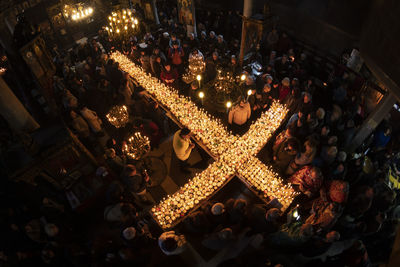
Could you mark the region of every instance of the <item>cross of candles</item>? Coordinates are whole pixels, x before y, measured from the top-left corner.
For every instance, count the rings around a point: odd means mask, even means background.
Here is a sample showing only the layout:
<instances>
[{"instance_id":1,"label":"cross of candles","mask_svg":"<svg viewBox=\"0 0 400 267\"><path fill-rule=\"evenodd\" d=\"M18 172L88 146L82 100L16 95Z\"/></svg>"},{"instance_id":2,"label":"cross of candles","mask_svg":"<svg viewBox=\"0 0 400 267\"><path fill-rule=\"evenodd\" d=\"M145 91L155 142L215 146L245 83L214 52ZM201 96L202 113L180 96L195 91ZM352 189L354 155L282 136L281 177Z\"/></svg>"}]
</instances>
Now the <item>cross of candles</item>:
<instances>
[{"instance_id":1,"label":"cross of candles","mask_svg":"<svg viewBox=\"0 0 400 267\"><path fill-rule=\"evenodd\" d=\"M173 113L183 125L187 127L193 132L195 139L202 142L211 152L216 159L208 168L191 179L174 194L165 198L158 204L151 209L153 216L162 228L167 229L173 227L174 223L223 185L225 181L234 175L236 175L250 185L255 187L266 199L277 199L284 210L289 206L296 194L290 185L285 185L281 178L270 168L257 159L256 155L270 138L286 116L288 109L278 102L273 102L269 110L263 113L259 119L251 125L249 131L240 138L229 133L219 120L211 116L191 102L189 98L178 94L177 90L170 88L155 78L143 71L143 69L132 62L119 52L114 52L110 57L120 64L121 69L127 72L138 81L137 82ZM226 103L228 109L233 105L230 101Z\"/></svg>"}]
</instances>

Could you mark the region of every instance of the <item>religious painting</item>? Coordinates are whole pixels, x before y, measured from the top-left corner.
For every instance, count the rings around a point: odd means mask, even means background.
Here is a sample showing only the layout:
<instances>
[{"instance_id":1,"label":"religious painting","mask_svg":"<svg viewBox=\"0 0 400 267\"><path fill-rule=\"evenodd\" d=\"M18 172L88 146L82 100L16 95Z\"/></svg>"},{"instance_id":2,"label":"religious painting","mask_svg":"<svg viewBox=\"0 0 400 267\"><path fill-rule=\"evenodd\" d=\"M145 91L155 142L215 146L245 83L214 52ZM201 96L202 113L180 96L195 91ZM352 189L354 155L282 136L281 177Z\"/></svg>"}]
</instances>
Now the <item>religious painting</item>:
<instances>
[{"instance_id":1,"label":"religious painting","mask_svg":"<svg viewBox=\"0 0 400 267\"><path fill-rule=\"evenodd\" d=\"M26 51L22 53L24 59L34 74L38 79L44 75L44 71L40 64L39 63L37 58L35 54L30 50L26 50Z\"/></svg>"},{"instance_id":2,"label":"religious painting","mask_svg":"<svg viewBox=\"0 0 400 267\"><path fill-rule=\"evenodd\" d=\"M194 9L194 5L193 0L177 0L178 4L179 20L182 24L193 26L195 25Z\"/></svg>"},{"instance_id":3,"label":"religious painting","mask_svg":"<svg viewBox=\"0 0 400 267\"><path fill-rule=\"evenodd\" d=\"M255 50L260 41L262 37L263 24L261 22L247 19L245 23L245 38L244 55L245 55L251 51Z\"/></svg>"},{"instance_id":4,"label":"religious painting","mask_svg":"<svg viewBox=\"0 0 400 267\"><path fill-rule=\"evenodd\" d=\"M47 83L47 79L53 76L55 69L54 65L48 52L44 42L42 38L37 37L25 46L20 49L20 52L24 59L35 76L43 87L46 87Z\"/></svg>"},{"instance_id":5,"label":"religious painting","mask_svg":"<svg viewBox=\"0 0 400 267\"><path fill-rule=\"evenodd\" d=\"M145 13L145 17L148 19L154 20L154 17L151 5L150 3L145 3L145 10L144 8Z\"/></svg>"},{"instance_id":6,"label":"religious painting","mask_svg":"<svg viewBox=\"0 0 400 267\"><path fill-rule=\"evenodd\" d=\"M30 6L28 2L26 1L22 3L22 6L24 10L28 10L26 9L30 8Z\"/></svg>"}]
</instances>

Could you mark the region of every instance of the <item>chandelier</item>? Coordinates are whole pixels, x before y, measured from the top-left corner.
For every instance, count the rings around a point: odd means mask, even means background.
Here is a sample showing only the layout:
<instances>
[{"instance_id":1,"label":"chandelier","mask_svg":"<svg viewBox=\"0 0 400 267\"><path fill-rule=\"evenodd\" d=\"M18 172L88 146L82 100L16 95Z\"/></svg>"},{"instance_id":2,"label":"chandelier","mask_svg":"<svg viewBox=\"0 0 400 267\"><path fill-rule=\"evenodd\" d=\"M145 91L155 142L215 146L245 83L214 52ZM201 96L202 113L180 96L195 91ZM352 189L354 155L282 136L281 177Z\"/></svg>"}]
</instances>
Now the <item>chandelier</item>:
<instances>
[{"instance_id":1,"label":"chandelier","mask_svg":"<svg viewBox=\"0 0 400 267\"><path fill-rule=\"evenodd\" d=\"M112 12L110 16L108 16L108 24L105 28L106 30L110 36L117 36L125 34L130 34L136 31L138 23L138 19L134 16L131 10L127 9L123 9L121 10Z\"/></svg>"},{"instance_id":2,"label":"chandelier","mask_svg":"<svg viewBox=\"0 0 400 267\"><path fill-rule=\"evenodd\" d=\"M237 79L238 78L234 76L232 72L218 67L217 71L217 75L214 81L214 87L217 92L222 92L227 94L231 93L233 89L236 85L235 83Z\"/></svg>"},{"instance_id":3,"label":"chandelier","mask_svg":"<svg viewBox=\"0 0 400 267\"><path fill-rule=\"evenodd\" d=\"M188 71L183 75L182 80L187 83L190 83L195 80L197 76L202 74L205 70L205 63L202 55L198 53L199 54L193 55L193 56L189 58Z\"/></svg>"},{"instance_id":4,"label":"chandelier","mask_svg":"<svg viewBox=\"0 0 400 267\"><path fill-rule=\"evenodd\" d=\"M65 5L64 8L64 17L73 21L79 21L89 17L92 16L94 11L92 7L88 7L86 6L82 3L77 3L79 4L69 5Z\"/></svg>"},{"instance_id":5,"label":"chandelier","mask_svg":"<svg viewBox=\"0 0 400 267\"><path fill-rule=\"evenodd\" d=\"M125 105L121 105L123 106L116 106L112 107L106 117L110 123L111 124L117 128L123 127L127 124L129 120L129 116L127 108Z\"/></svg>"},{"instance_id":6,"label":"chandelier","mask_svg":"<svg viewBox=\"0 0 400 267\"><path fill-rule=\"evenodd\" d=\"M122 149L123 153L128 157L132 159L136 160L140 159L150 151L150 141L148 137L147 136L143 136L140 132L136 132L130 137L128 139Z\"/></svg>"}]
</instances>

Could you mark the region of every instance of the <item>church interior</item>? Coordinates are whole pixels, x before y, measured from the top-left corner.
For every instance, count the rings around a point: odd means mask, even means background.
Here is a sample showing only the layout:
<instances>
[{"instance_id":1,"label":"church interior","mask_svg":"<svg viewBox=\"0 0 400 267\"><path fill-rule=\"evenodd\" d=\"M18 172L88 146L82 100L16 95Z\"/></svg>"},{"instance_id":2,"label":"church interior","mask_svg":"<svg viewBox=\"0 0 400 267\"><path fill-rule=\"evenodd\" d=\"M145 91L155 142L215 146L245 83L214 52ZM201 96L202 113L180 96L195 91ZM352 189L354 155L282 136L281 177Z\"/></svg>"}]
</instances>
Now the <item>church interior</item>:
<instances>
[{"instance_id":1,"label":"church interior","mask_svg":"<svg viewBox=\"0 0 400 267\"><path fill-rule=\"evenodd\" d=\"M351 267L400 266L400 125L394 123L400 119L400 53L397 47L400 34L400 2L394 0L78 0L1 0L0 5L0 193L1 204L0 266L55 266L60 267L101 266L276 266L347 266Z\"/></svg>"}]
</instances>

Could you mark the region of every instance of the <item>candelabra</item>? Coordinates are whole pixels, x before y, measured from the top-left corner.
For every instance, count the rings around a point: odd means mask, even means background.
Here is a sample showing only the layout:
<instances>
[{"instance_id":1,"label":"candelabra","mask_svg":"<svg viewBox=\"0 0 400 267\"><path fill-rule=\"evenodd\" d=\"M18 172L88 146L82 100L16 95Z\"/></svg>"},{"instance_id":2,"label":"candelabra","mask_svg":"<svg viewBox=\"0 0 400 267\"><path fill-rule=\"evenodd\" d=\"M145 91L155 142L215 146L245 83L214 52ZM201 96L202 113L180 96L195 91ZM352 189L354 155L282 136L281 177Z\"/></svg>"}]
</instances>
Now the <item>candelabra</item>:
<instances>
[{"instance_id":1,"label":"candelabra","mask_svg":"<svg viewBox=\"0 0 400 267\"><path fill-rule=\"evenodd\" d=\"M135 33L138 27L138 20L133 14L131 10L127 9L123 9L121 10L115 11L111 13L108 17L108 25L104 27L109 36L116 38L116 37L120 37L127 36L131 34Z\"/></svg>"},{"instance_id":2,"label":"candelabra","mask_svg":"<svg viewBox=\"0 0 400 267\"><path fill-rule=\"evenodd\" d=\"M128 139L124 145L122 149L123 153L128 157L135 160L139 160L140 159L150 151L150 141L148 137L147 136L143 136L140 132L136 132L130 137Z\"/></svg>"},{"instance_id":3,"label":"candelabra","mask_svg":"<svg viewBox=\"0 0 400 267\"><path fill-rule=\"evenodd\" d=\"M112 107L106 117L111 124L117 128L124 127L129 121L129 116L127 108L125 105L121 105L123 106L116 106Z\"/></svg>"},{"instance_id":4,"label":"candelabra","mask_svg":"<svg viewBox=\"0 0 400 267\"><path fill-rule=\"evenodd\" d=\"M203 55L199 54L195 54L197 55L193 55L189 58L188 71L182 76L182 80L186 83L190 83L196 80L197 76L202 74L205 70L205 65L206 65L204 61Z\"/></svg>"},{"instance_id":5,"label":"candelabra","mask_svg":"<svg viewBox=\"0 0 400 267\"><path fill-rule=\"evenodd\" d=\"M89 17L93 15L94 9L91 7L87 7L82 3L77 3L79 4L71 5L64 5L64 16L66 19L70 19L73 21L79 21Z\"/></svg>"}]
</instances>

